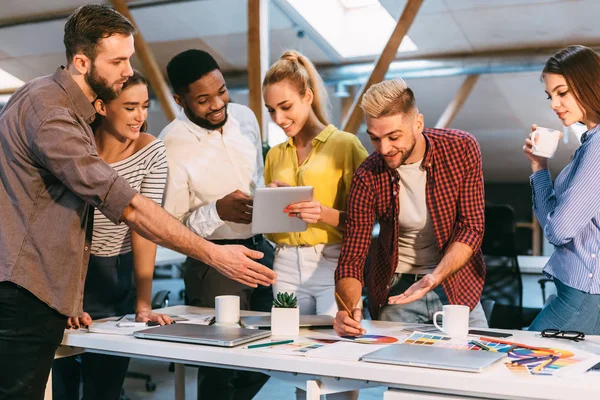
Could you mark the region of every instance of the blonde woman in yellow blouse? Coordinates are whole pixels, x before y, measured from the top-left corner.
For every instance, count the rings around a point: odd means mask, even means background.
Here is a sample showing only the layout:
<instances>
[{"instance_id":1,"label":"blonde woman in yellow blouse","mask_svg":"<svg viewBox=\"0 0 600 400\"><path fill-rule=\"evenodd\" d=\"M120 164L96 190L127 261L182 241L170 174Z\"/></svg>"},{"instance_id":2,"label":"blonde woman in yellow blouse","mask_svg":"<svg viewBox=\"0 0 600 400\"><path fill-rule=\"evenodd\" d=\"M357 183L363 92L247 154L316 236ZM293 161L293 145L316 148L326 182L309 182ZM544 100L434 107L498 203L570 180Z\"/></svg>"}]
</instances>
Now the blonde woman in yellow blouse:
<instances>
[{"instance_id":1,"label":"blonde woman in yellow blouse","mask_svg":"<svg viewBox=\"0 0 600 400\"><path fill-rule=\"evenodd\" d=\"M287 51L268 71L263 82L263 94L265 103L272 120L283 129L289 140L271 149L267 155L265 165L265 184L272 186L314 186L314 197L312 201L293 204L286 209L291 218L299 218L309 223L306 232L272 234L269 238L277 244L274 263L274 269L279 276L273 288L275 294L279 292L294 292L297 296L301 314L325 314L335 316L337 309L334 292L334 274L340 250L346 215L347 199L353 174L368 154L355 135L340 130L328 123L327 96L323 83L314 66L306 57L295 51Z\"/></svg>"}]
</instances>

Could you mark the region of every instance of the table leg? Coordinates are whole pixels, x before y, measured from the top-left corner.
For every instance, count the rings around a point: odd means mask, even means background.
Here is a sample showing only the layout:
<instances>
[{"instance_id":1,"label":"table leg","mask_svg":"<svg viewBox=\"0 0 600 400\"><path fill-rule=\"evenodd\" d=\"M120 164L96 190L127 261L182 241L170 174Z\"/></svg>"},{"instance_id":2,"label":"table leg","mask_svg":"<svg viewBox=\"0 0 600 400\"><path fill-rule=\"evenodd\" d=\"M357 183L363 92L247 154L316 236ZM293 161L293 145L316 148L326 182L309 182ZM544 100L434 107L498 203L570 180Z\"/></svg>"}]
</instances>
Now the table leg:
<instances>
[{"instance_id":1,"label":"table leg","mask_svg":"<svg viewBox=\"0 0 600 400\"><path fill-rule=\"evenodd\" d=\"M45 400L52 400L52 370L50 370L45 390L44 399Z\"/></svg>"},{"instance_id":2,"label":"table leg","mask_svg":"<svg viewBox=\"0 0 600 400\"><path fill-rule=\"evenodd\" d=\"M321 391L317 380L307 380L306 383L306 400L318 400L320 399Z\"/></svg>"},{"instance_id":3,"label":"table leg","mask_svg":"<svg viewBox=\"0 0 600 400\"><path fill-rule=\"evenodd\" d=\"M185 400L185 365L180 363L174 363L175 371L175 400Z\"/></svg>"}]
</instances>

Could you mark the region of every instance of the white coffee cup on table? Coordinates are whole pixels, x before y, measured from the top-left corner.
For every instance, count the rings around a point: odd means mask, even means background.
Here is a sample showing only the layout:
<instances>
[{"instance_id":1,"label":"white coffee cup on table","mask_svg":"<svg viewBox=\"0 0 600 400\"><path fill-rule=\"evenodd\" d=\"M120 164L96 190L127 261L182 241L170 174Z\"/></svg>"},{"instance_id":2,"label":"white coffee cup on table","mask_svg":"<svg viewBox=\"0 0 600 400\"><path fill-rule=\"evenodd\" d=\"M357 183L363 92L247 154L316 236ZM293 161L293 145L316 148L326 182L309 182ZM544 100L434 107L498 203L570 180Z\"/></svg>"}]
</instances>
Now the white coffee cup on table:
<instances>
[{"instance_id":1,"label":"white coffee cup on table","mask_svg":"<svg viewBox=\"0 0 600 400\"><path fill-rule=\"evenodd\" d=\"M215 321L216 325L225 326L229 325L232 326L238 326L240 319L240 297L236 295L224 295L215 297Z\"/></svg>"},{"instance_id":2,"label":"white coffee cup on table","mask_svg":"<svg viewBox=\"0 0 600 400\"><path fill-rule=\"evenodd\" d=\"M558 143L562 135L562 132L557 130L541 127L537 127L537 129L531 133L531 139L533 143L532 148L532 154L542 157L547 158L552 158L557 150Z\"/></svg>"},{"instance_id":3,"label":"white coffee cup on table","mask_svg":"<svg viewBox=\"0 0 600 400\"><path fill-rule=\"evenodd\" d=\"M466 337L468 334L470 309L468 306L460 305L443 305L443 311L436 312L433 317L433 322L436 328L440 330L450 337ZM440 314L442 317L442 326L438 325L437 318Z\"/></svg>"}]
</instances>

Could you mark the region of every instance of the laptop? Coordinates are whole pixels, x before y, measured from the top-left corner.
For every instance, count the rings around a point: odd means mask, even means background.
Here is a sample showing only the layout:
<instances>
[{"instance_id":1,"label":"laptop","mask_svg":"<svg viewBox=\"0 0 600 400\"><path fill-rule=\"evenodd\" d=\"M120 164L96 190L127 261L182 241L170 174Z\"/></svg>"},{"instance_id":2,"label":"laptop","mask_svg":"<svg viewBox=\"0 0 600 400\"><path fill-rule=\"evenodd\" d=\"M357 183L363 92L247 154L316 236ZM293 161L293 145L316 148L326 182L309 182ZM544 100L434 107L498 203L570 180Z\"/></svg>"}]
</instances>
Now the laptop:
<instances>
[{"instance_id":1,"label":"laptop","mask_svg":"<svg viewBox=\"0 0 600 400\"><path fill-rule=\"evenodd\" d=\"M283 211L287 206L294 203L313 200L313 187L309 186L291 186L289 187L263 188L257 188L254 194L252 210L252 225L251 223L252 234L278 233L285 232L301 232L306 231L308 224L299 218L291 217Z\"/></svg>"},{"instance_id":2,"label":"laptop","mask_svg":"<svg viewBox=\"0 0 600 400\"><path fill-rule=\"evenodd\" d=\"M301 328L319 328L328 329L333 327L333 317L328 315L300 315L299 324ZM247 316L241 317L241 325L247 328L258 329L270 329L271 325L271 315L266 315L264 316Z\"/></svg>"},{"instance_id":3,"label":"laptop","mask_svg":"<svg viewBox=\"0 0 600 400\"><path fill-rule=\"evenodd\" d=\"M225 347L232 347L267 337L271 335L270 331L229 327L223 327L212 325L199 325L198 324L173 324L155 327L134 332L133 336L137 338L205 345Z\"/></svg>"},{"instance_id":4,"label":"laptop","mask_svg":"<svg viewBox=\"0 0 600 400\"><path fill-rule=\"evenodd\" d=\"M465 350L404 344L395 344L367 354L361 357L360 361L407 366L411 366L469 372L481 372L486 368L506 357L506 353L498 352Z\"/></svg>"}]
</instances>

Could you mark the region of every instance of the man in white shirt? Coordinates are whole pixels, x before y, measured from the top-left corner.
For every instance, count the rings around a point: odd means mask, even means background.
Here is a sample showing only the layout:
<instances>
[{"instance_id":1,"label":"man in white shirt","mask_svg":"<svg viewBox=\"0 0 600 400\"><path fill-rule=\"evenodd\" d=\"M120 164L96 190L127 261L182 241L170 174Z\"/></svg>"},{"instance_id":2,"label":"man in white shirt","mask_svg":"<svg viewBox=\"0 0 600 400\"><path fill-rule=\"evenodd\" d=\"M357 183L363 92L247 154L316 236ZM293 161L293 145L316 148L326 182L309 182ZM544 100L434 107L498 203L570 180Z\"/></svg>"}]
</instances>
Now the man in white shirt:
<instances>
[{"instance_id":1,"label":"man in white shirt","mask_svg":"<svg viewBox=\"0 0 600 400\"><path fill-rule=\"evenodd\" d=\"M260 131L255 115L248 107L230 103L225 81L217 63L211 55L201 50L187 50L174 57L167 66L167 73L175 94L173 99L183 108L178 117L159 134L166 147L169 171L165 194L164 207L190 229L213 243L222 244L239 244L264 253L264 257L258 261L271 269L274 255L272 246L260 235L253 236L251 230L251 205L255 189L264 185L263 173L264 169ZM260 291L243 285L220 274L201 261L188 258L183 266L187 303L194 306L214 307L214 297L220 295L239 295L241 309L270 311L272 300L272 290L270 286ZM269 377L260 373L200 367L198 378L198 398L252 399Z\"/></svg>"}]
</instances>

